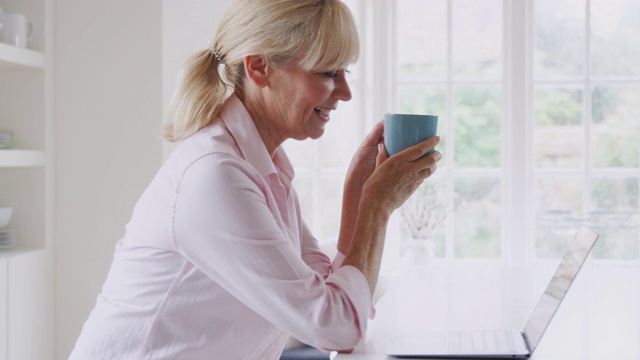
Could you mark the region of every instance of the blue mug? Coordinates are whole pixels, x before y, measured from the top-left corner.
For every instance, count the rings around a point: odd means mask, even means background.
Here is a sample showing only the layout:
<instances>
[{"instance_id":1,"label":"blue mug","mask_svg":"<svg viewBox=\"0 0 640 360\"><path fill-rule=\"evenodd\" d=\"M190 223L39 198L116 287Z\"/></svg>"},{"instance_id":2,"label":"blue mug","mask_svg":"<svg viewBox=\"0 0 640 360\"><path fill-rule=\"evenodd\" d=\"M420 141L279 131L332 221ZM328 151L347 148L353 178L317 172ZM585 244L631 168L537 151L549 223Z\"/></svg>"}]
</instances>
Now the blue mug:
<instances>
[{"instance_id":1,"label":"blue mug","mask_svg":"<svg viewBox=\"0 0 640 360\"><path fill-rule=\"evenodd\" d=\"M438 117L434 115L404 114L386 113L384 119L384 142L388 155L391 156L436 135L437 129L437 123ZM432 154L435 150L431 148L425 155Z\"/></svg>"}]
</instances>

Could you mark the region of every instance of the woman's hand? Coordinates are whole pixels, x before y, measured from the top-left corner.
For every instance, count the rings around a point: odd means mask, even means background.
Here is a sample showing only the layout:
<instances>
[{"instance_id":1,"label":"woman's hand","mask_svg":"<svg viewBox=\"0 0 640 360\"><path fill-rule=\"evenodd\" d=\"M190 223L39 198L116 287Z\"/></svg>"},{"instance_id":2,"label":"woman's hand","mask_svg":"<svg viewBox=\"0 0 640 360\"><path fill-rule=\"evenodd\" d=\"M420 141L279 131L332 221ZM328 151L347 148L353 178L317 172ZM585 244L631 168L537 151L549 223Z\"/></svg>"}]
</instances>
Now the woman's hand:
<instances>
[{"instance_id":1,"label":"woman's hand","mask_svg":"<svg viewBox=\"0 0 640 360\"><path fill-rule=\"evenodd\" d=\"M375 169L377 162L377 158L379 151L379 145L383 143L383 137L384 125L383 121L379 121L374 127L361 144L354 155L349 166L346 177L345 188L350 187L361 190L364 185Z\"/></svg>"},{"instance_id":2,"label":"woman's hand","mask_svg":"<svg viewBox=\"0 0 640 360\"><path fill-rule=\"evenodd\" d=\"M341 253L346 254L350 244L358 214L361 199L363 190L365 184L376 168L379 146L383 141L383 121L379 121L374 127L361 144L352 159L346 177L343 192L341 222L337 248Z\"/></svg>"},{"instance_id":3,"label":"woman's hand","mask_svg":"<svg viewBox=\"0 0 640 360\"><path fill-rule=\"evenodd\" d=\"M430 138L389 158L384 147L383 127L383 121L380 121L363 141L353 158L348 170L344 188L340 231L337 250L346 255L350 245L359 211L364 189L368 188L369 195L374 206L382 206L384 212L390 213L397 209L415 191L422 181L434 173L442 156L438 151L426 156L422 155L434 148L440 141L439 137Z\"/></svg>"},{"instance_id":4,"label":"woman's hand","mask_svg":"<svg viewBox=\"0 0 640 360\"><path fill-rule=\"evenodd\" d=\"M400 207L425 179L431 176L437 170L437 163L441 160L442 156L440 152L436 151L428 155L423 155L428 151L434 148L440 142L440 138L436 136L428 139L391 157L388 156L383 144L380 144L381 149L377 154L375 170L367 182L366 189L368 196L374 196L390 213Z\"/></svg>"}]
</instances>

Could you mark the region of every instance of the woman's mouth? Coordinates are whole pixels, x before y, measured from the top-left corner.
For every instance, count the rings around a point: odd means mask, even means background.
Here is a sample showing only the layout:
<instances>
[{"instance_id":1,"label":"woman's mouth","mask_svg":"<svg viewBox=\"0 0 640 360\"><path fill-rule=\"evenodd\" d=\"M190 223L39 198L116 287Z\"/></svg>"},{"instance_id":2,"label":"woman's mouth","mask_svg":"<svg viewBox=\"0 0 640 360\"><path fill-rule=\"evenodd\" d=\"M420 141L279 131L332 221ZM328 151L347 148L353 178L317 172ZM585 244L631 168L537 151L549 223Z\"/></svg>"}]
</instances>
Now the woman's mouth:
<instances>
[{"instance_id":1,"label":"woman's mouth","mask_svg":"<svg viewBox=\"0 0 640 360\"><path fill-rule=\"evenodd\" d=\"M330 113L331 109L326 109L318 107L314 108L314 109L320 116L328 121L328 120L330 117Z\"/></svg>"}]
</instances>

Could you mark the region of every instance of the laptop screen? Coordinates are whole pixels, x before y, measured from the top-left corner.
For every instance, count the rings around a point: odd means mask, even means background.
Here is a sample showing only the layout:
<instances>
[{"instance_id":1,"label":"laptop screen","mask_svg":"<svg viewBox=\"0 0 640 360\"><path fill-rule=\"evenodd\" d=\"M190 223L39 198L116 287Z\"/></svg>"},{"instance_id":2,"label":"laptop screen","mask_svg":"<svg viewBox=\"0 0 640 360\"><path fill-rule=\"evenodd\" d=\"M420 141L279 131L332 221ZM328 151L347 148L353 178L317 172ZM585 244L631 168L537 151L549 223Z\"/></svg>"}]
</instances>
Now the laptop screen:
<instances>
[{"instance_id":1,"label":"laptop screen","mask_svg":"<svg viewBox=\"0 0 640 360\"><path fill-rule=\"evenodd\" d=\"M524 329L524 333L527 339L530 351L533 352L537 346L543 334L555 313L582 265L585 261L597 238L598 234L584 226L581 226L572 243L566 252L554 275L530 317Z\"/></svg>"}]
</instances>

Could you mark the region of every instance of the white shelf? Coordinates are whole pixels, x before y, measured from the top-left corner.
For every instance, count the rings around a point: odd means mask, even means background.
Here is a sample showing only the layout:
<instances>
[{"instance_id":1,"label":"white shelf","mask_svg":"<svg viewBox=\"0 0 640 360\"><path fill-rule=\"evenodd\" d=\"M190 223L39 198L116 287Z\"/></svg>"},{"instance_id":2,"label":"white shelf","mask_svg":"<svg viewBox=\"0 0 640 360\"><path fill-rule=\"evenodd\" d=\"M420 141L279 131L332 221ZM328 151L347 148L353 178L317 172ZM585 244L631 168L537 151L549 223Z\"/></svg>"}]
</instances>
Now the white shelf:
<instances>
[{"instance_id":1,"label":"white shelf","mask_svg":"<svg viewBox=\"0 0 640 360\"><path fill-rule=\"evenodd\" d=\"M26 254L31 253L42 250L42 248L24 246L22 245L16 245L16 246L9 248L4 249L0 249L0 260L5 259L14 258Z\"/></svg>"},{"instance_id":2,"label":"white shelf","mask_svg":"<svg viewBox=\"0 0 640 360\"><path fill-rule=\"evenodd\" d=\"M44 54L33 50L17 47L2 43L0 43L0 70L5 69L33 68L38 69L44 69L45 65L45 61Z\"/></svg>"},{"instance_id":3,"label":"white shelf","mask_svg":"<svg viewBox=\"0 0 640 360\"><path fill-rule=\"evenodd\" d=\"M5 167L35 167L44 166L45 162L45 157L44 152L40 151L32 150L6 150L2 149L0 152L0 168Z\"/></svg>"}]
</instances>

